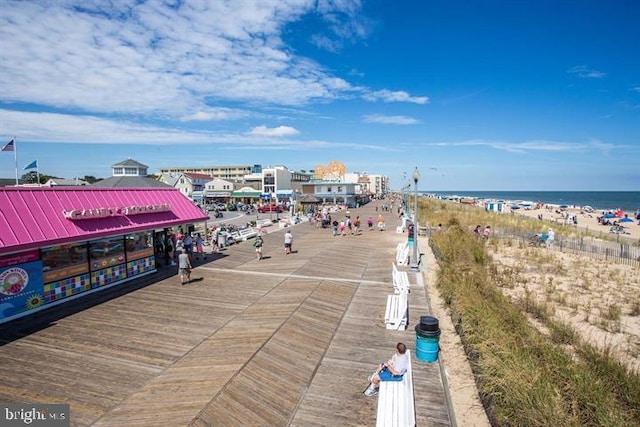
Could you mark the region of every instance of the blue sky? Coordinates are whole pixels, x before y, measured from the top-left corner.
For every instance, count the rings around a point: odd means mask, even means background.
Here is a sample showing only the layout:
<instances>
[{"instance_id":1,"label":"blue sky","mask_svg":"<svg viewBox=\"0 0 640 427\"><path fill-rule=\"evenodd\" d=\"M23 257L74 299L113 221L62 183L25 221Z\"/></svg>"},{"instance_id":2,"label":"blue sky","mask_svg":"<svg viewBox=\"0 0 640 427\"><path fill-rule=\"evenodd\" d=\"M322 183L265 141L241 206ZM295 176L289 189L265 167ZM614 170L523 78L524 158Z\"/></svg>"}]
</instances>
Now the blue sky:
<instances>
[{"instance_id":1,"label":"blue sky","mask_svg":"<svg viewBox=\"0 0 640 427\"><path fill-rule=\"evenodd\" d=\"M3 144L16 137L19 174L24 166L37 158L41 173L69 178L87 175L109 177L111 165L131 157L149 166L152 173L165 166L232 165L242 164L283 165L296 170L309 170L336 160L344 163L349 171L389 175L393 189L402 187L417 165L421 173L419 190L640 190L640 2L633 0L574 0L500 1L424 0L406 1L278 0L142 1L62 0L53 2L0 0L0 137ZM0 177L15 177L13 154L0 152Z\"/></svg>"}]
</instances>

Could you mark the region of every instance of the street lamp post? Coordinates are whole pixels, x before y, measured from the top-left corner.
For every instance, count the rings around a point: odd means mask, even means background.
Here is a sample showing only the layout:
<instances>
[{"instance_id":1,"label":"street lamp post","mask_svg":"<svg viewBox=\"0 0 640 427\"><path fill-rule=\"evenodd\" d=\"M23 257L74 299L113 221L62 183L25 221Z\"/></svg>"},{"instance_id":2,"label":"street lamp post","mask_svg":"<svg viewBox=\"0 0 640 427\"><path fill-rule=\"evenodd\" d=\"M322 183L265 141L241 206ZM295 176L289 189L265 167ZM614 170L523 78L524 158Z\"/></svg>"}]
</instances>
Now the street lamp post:
<instances>
[{"instance_id":1,"label":"street lamp post","mask_svg":"<svg viewBox=\"0 0 640 427\"><path fill-rule=\"evenodd\" d=\"M414 183L414 199L413 222L414 235L413 248L413 254L411 258L411 266L410 266L412 270L419 271L418 246L417 235L418 237L418 214L417 191L417 184L419 180L420 176L417 166L414 171L412 176Z\"/></svg>"}]
</instances>

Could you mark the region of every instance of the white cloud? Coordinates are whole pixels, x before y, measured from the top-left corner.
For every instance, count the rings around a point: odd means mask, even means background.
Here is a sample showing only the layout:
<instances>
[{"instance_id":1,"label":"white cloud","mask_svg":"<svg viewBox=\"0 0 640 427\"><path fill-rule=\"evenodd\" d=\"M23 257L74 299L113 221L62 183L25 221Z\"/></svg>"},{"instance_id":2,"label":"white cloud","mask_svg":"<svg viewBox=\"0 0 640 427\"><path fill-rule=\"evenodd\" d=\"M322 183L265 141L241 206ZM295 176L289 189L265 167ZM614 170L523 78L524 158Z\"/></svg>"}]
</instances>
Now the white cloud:
<instances>
[{"instance_id":1,"label":"white cloud","mask_svg":"<svg viewBox=\"0 0 640 427\"><path fill-rule=\"evenodd\" d=\"M250 113L245 111L226 108L213 108L206 111L200 111L181 117L180 120L184 122L197 121L208 121L231 120L239 119L249 117Z\"/></svg>"},{"instance_id":2,"label":"white cloud","mask_svg":"<svg viewBox=\"0 0 640 427\"><path fill-rule=\"evenodd\" d=\"M425 104L429 103L429 97L414 97L403 91L397 91L382 90L376 91L368 92L363 95L363 98L369 101L374 101L381 100L384 102L406 102L418 104Z\"/></svg>"},{"instance_id":3,"label":"white cloud","mask_svg":"<svg viewBox=\"0 0 640 427\"><path fill-rule=\"evenodd\" d=\"M484 140L472 140L468 141L430 143L425 145L445 147L454 146L483 146L492 148L497 150L516 153L537 152L537 151L548 152L582 153L597 150L603 153L608 152L616 148L623 148L622 146L618 146L596 140L592 140L588 142L566 142L556 141L536 140L520 142L488 141Z\"/></svg>"},{"instance_id":4,"label":"white cloud","mask_svg":"<svg viewBox=\"0 0 640 427\"><path fill-rule=\"evenodd\" d=\"M62 2L33 2L4 0L0 17L0 95L5 103L19 102L42 106L46 108L104 114L133 114L190 121L226 120L244 117L243 106L249 109L258 105L297 106L349 97L363 90L332 74L314 61L297 55L281 38L282 28L310 13L320 14L337 40L327 37L324 43L338 43L342 40L367 36L368 30L359 13L360 2L334 1L282 0L246 1L220 0L196 2L137 2L125 6L117 2L70 0ZM386 101L424 103L427 98L413 97L404 92L378 91L371 96ZM231 103L234 109L224 110Z\"/></svg>"},{"instance_id":5,"label":"white cloud","mask_svg":"<svg viewBox=\"0 0 640 427\"><path fill-rule=\"evenodd\" d=\"M257 126L252 129L249 133L250 135L259 136L268 136L277 137L292 136L301 133L293 127L285 126L281 126L274 128L269 128L265 126Z\"/></svg>"},{"instance_id":6,"label":"white cloud","mask_svg":"<svg viewBox=\"0 0 640 427\"><path fill-rule=\"evenodd\" d=\"M387 116L374 114L372 115L367 115L363 117L364 122L369 123L395 124L400 125L409 125L421 123L416 119L410 117L404 116Z\"/></svg>"},{"instance_id":7,"label":"white cloud","mask_svg":"<svg viewBox=\"0 0 640 427\"><path fill-rule=\"evenodd\" d=\"M578 66L574 66L567 70L567 73L576 75L581 78L593 79L604 78L606 75L606 73L593 69L592 69L585 65L580 65Z\"/></svg>"}]
</instances>

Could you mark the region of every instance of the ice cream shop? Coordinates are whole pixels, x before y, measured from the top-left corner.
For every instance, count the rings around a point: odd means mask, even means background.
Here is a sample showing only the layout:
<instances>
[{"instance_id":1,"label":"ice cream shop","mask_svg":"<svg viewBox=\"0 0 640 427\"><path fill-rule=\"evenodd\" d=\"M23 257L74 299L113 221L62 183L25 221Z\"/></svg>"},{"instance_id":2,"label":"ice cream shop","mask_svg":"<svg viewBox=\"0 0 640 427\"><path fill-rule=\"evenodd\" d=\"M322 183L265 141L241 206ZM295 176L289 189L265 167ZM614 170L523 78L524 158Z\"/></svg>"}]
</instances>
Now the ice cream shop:
<instances>
[{"instance_id":1,"label":"ice cream shop","mask_svg":"<svg viewBox=\"0 0 640 427\"><path fill-rule=\"evenodd\" d=\"M171 227L184 227L185 231L191 225L206 221L208 217L190 200L174 188L134 188L40 187L9 187L0 189L0 324L61 303L69 303L74 299L156 272L157 240L166 238L166 234Z\"/></svg>"}]
</instances>

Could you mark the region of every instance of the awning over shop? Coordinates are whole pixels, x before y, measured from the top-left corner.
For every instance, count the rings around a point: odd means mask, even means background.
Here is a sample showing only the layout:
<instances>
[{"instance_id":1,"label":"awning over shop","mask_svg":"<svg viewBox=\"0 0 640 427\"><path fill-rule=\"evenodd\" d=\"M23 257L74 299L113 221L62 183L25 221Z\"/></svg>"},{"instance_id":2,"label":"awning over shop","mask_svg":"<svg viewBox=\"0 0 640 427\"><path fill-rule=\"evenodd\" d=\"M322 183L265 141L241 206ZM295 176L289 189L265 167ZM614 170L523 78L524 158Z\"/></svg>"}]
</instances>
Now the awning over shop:
<instances>
[{"instance_id":1,"label":"awning over shop","mask_svg":"<svg viewBox=\"0 0 640 427\"><path fill-rule=\"evenodd\" d=\"M249 187L245 187L233 192L231 195L232 198L259 198L262 193L259 191Z\"/></svg>"},{"instance_id":2,"label":"awning over shop","mask_svg":"<svg viewBox=\"0 0 640 427\"><path fill-rule=\"evenodd\" d=\"M293 192L293 190L277 190L276 193L277 196L281 196L288 197L292 196Z\"/></svg>"},{"instance_id":3,"label":"awning over shop","mask_svg":"<svg viewBox=\"0 0 640 427\"><path fill-rule=\"evenodd\" d=\"M228 198L232 196L232 193L230 192L218 192L208 191L206 192L205 193L205 197L210 198Z\"/></svg>"},{"instance_id":4,"label":"awning over shop","mask_svg":"<svg viewBox=\"0 0 640 427\"><path fill-rule=\"evenodd\" d=\"M52 187L5 187L0 190L0 254L9 253L51 245L97 239L103 237L206 221L209 217L190 200L173 188L154 188L144 189L122 188Z\"/></svg>"}]
</instances>

